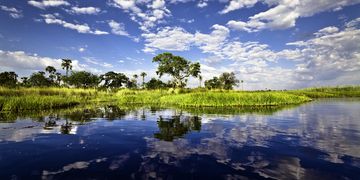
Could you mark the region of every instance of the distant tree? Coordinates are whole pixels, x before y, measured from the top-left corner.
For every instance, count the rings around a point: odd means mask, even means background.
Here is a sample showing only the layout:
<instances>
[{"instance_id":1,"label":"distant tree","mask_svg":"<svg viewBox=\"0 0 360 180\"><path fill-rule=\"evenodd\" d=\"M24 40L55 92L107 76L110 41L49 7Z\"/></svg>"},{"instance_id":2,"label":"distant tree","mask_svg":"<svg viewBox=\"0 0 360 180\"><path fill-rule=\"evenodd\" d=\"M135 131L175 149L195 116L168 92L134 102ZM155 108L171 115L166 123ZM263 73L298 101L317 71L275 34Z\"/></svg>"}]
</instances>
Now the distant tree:
<instances>
[{"instance_id":1,"label":"distant tree","mask_svg":"<svg viewBox=\"0 0 360 180\"><path fill-rule=\"evenodd\" d=\"M30 78L26 77L21 77L21 85L24 86L29 86L29 84L28 79Z\"/></svg>"},{"instance_id":2,"label":"distant tree","mask_svg":"<svg viewBox=\"0 0 360 180\"><path fill-rule=\"evenodd\" d=\"M146 89L159 89L166 88L167 86L167 84L158 79L154 78L151 79L151 80L146 83L145 84Z\"/></svg>"},{"instance_id":3,"label":"distant tree","mask_svg":"<svg viewBox=\"0 0 360 180\"><path fill-rule=\"evenodd\" d=\"M110 88L118 88L122 87L128 83L129 79L125 74L121 73L116 73L112 71L110 71L100 76L100 78L103 83L103 87Z\"/></svg>"},{"instance_id":4,"label":"distant tree","mask_svg":"<svg viewBox=\"0 0 360 180\"><path fill-rule=\"evenodd\" d=\"M145 76L146 76L148 75L144 72L143 71L140 75L142 78L142 88L145 88Z\"/></svg>"},{"instance_id":5,"label":"distant tree","mask_svg":"<svg viewBox=\"0 0 360 180\"><path fill-rule=\"evenodd\" d=\"M201 88L202 80L203 79L201 75L198 76L199 82L199 88Z\"/></svg>"},{"instance_id":6,"label":"distant tree","mask_svg":"<svg viewBox=\"0 0 360 180\"><path fill-rule=\"evenodd\" d=\"M99 83L99 77L89 72L83 71L80 71L76 72L72 72L71 75L66 78L66 80L67 84L72 85L76 87L81 88L96 87Z\"/></svg>"},{"instance_id":7,"label":"distant tree","mask_svg":"<svg viewBox=\"0 0 360 180\"><path fill-rule=\"evenodd\" d=\"M56 70L53 66L47 66L45 69L45 71L49 73L49 77L51 81L55 82L56 74L55 76Z\"/></svg>"},{"instance_id":8,"label":"distant tree","mask_svg":"<svg viewBox=\"0 0 360 180\"><path fill-rule=\"evenodd\" d=\"M56 78L56 83L59 87L60 85L62 80L62 76L61 73L57 73L55 74Z\"/></svg>"},{"instance_id":9,"label":"distant tree","mask_svg":"<svg viewBox=\"0 0 360 180\"><path fill-rule=\"evenodd\" d=\"M0 86L4 86L11 87L16 86L17 82L17 79L18 75L14 72L4 72L0 73Z\"/></svg>"},{"instance_id":10,"label":"distant tree","mask_svg":"<svg viewBox=\"0 0 360 180\"><path fill-rule=\"evenodd\" d=\"M66 76L68 76L69 69L70 70L72 70L72 60L68 59L62 59L62 65L61 63L62 68L66 70Z\"/></svg>"},{"instance_id":11,"label":"distant tree","mask_svg":"<svg viewBox=\"0 0 360 180\"><path fill-rule=\"evenodd\" d=\"M244 90L243 84L244 82L244 80L240 80L241 86L241 90Z\"/></svg>"},{"instance_id":12,"label":"distant tree","mask_svg":"<svg viewBox=\"0 0 360 180\"><path fill-rule=\"evenodd\" d=\"M204 83L206 88L211 89L220 89L222 88L222 84L218 77L213 77L212 79L208 80L207 79Z\"/></svg>"},{"instance_id":13,"label":"distant tree","mask_svg":"<svg viewBox=\"0 0 360 180\"><path fill-rule=\"evenodd\" d=\"M224 89L229 90L234 88L232 87L238 85L239 81L236 77L234 72L229 73L225 72L220 75L219 79L222 84L223 88Z\"/></svg>"},{"instance_id":14,"label":"distant tree","mask_svg":"<svg viewBox=\"0 0 360 180\"><path fill-rule=\"evenodd\" d=\"M40 72L34 73L32 74L29 79L28 82L30 86L34 86L45 87L53 85L53 82L49 79L44 76L45 74L46 73L42 71L38 71Z\"/></svg>"},{"instance_id":15,"label":"distant tree","mask_svg":"<svg viewBox=\"0 0 360 180\"><path fill-rule=\"evenodd\" d=\"M165 53L157 55L153 58L153 62L157 62L159 64L156 72L161 78L163 74L168 74L174 78L174 82L176 87L184 87L186 86L187 78L191 76L195 77L196 79L200 74L200 63L192 63L182 57L178 56L174 56L173 54L169 53Z\"/></svg>"}]
</instances>

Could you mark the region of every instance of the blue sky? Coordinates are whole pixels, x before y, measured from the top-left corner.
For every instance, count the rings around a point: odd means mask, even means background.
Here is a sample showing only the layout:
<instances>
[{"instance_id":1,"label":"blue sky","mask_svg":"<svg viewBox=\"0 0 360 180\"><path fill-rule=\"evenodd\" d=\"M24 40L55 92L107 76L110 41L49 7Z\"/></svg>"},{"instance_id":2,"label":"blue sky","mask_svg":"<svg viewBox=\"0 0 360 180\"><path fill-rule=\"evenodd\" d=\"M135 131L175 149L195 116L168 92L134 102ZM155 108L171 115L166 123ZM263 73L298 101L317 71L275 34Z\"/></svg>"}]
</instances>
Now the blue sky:
<instances>
[{"instance_id":1,"label":"blue sky","mask_svg":"<svg viewBox=\"0 0 360 180\"><path fill-rule=\"evenodd\" d=\"M359 28L360 18L360 0L330 0L322 1L300 0L159 0L152 1L146 0L131 1L127 0L80 0L26 0L18 1L0 0L0 71L15 71L21 76L27 76L50 65L60 69L61 58L69 58L74 60L74 70L86 70L98 74L112 70L130 75L144 71L148 74L147 80L155 76L156 64L152 63L152 57L159 53L170 52L196 62L200 62L202 66L202 76L206 80L225 72L234 71L238 78L245 81L244 89L289 89L313 86L360 84L360 32ZM197 86L198 80L191 79L188 86ZM162 79L169 80L170 76Z\"/></svg>"}]
</instances>

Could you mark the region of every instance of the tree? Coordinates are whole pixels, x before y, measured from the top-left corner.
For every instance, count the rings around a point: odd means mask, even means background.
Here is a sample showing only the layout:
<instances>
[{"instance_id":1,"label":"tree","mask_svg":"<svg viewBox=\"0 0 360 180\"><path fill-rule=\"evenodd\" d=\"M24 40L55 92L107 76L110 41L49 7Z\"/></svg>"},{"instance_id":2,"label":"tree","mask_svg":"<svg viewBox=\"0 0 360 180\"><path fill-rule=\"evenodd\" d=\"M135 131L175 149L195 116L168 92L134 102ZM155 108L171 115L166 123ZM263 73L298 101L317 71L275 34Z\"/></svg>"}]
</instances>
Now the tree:
<instances>
[{"instance_id":1,"label":"tree","mask_svg":"<svg viewBox=\"0 0 360 180\"><path fill-rule=\"evenodd\" d=\"M17 79L18 75L14 72L4 72L0 73L0 85L3 86L11 87L16 86L17 82Z\"/></svg>"},{"instance_id":2,"label":"tree","mask_svg":"<svg viewBox=\"0 0 360 180\"><path fill-rule=\"evenodd\" d=\"M199 88L201 88L202 80L203 79L201 75L198 76L199 82Z\"/></svg>"},{"instance_id":3,"label":"tree","mask_svg":"<svg viewBox=\"0 0 360 180\"><path fill-rule=\"evenodd\" d=\"M28 86L29 85L28 78L29 77L21 77L22 82L21 83L22 86Z\"/></svg>"},{"instance_id":4,"label":"tree","mask_svg":"<svg viewBox=\"0 0 360 180\"><path fill-rule=\"evenodd\" d=\"M163 82L162 81L155 78L152 78L151 80L146 83L145 84L146 89L157 89L166 88L167 86L167 84Z\"/></svg>"},{"instance_id":5,"label":"tree","mask_svg":"<svg viewBox=\"0 0 360 180\"><path fill-rule=\"evenodd\" d=\"M62 68L66 70L66 76L68 76L69 69L70 70L72 70L72 60L68 59L62 59L62 65L61 63Z\"/></svg>"},{"instance_id":6,"label":"tree","mask_svg":"<svg viewBox=\"0 0 360 180\"><path fill-rule=\"evenodd\" d=\"M49 78L52 79L50 80L54 82L56 75L55 76L56 70L53 66L47 66L45 69L45 71L49 73Z\"/></svg>"},{"instance_id":7,"label":"tree","mask_svg":"<svg viewBox=\"0 0 360 180\"><path fill-rule=\"evenodd\" d=\"M224 89L228 90L233 89L233 86L236 86L239 82L239 81L236 77L234 72L229 73L225 72L220 75L219 79L222 84L223 88Z\"/></svg>"},{"instance_id":8,"label":"tree","mask_svg":"<svg viewBox=\"0 0 360 180\"><path fill-rule=\"evenodd\" d=\"M142 88L145 88L145 76L146 76L148 75L144 72L143 71L140 75L142 78Z\"/></svg>"},{"instance_id":9,"label":"tree","mask_svg":"<svg viewBox=\"0 0 360 180\"><path fill-rule=\"evenodd\" d=\"M57 73L55 74L56 78L56 83L59 87L60 86L62 78L62 77L61 73Z\"/></svg>"},{"instance_id":10,"label":"tree","mask_svg":"<svg viewBox=\"0 0 360 180\"><path fill-rule=\"evenodd\" d=\"M173 77L174 81L176 87L182 87L186 86L187 78L191 76L196 77L200 76L200 64L198 63L192 63L182 57L178 56L174 56L173 54L169 53L164 53L158 55L153 58L153 62L157 62L159 64L156 72L159 76L161 78L164 74L168 74Z\"/></svg>"},{"instance_id":11,"label":"tree","mask_svg":"<svg viewBox=\"0 0 360 180\"><path fill-rule=\"evenodd\" d=\"M45 75L45 72L41 71L40 71L36 73L34 73L32 74L29 79L28 82L30 86L40 86L38 87L50 86L54 83L43 75Z\"/></svg>"},{"instance_id":12,"label":"tree","mask_svg":"<svg viewBox=\"0 0 360 180\"><path fill-rule=\"evenodd\" d=\"M103 87L110 88L118 88L124 86L122 85L126 85L129 80L129 79L125 74L121 73L116 73L112 71L110 71L100 76L101 81L103 81L104 82Z\"/></svg>"},{"instance_id":13,"label":"tree","mask_svg":"<svg viewBox=\"0 0 360 180\"><path fill-rule=\"evenodd\" d=\"M222 86L221 82L218 77L213 77L212 79L208 80L207 79L204 83L206 88L211 89L218 89L222 88Z\"/></svg>"},{"instance_id":14,"label":"tree","mask_svg":"<svg viewBox=\"0 0 360 180\"><path fill-rule=\"evenodd\" d=\"M98 76L93 74L89 72L83 71L79 71L77 72L72 72L70 76L66 78L67 83L70 85L72 85L79 88L82 87L80 88L96 87L99 83L99 78Z\"/></svg>"}]
</instances>

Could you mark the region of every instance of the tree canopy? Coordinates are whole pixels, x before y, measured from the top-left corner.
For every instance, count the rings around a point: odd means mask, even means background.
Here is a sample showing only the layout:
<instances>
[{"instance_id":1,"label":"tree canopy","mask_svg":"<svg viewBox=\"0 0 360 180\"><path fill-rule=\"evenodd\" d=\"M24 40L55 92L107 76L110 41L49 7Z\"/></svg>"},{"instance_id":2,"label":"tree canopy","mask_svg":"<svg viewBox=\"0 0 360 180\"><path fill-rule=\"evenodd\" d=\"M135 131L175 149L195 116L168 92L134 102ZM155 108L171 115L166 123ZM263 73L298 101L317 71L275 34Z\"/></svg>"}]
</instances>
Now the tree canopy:
<instances>
[{"instance_id":1,"label":"tree canopy","mask_svg":"<svg viewBox=\"0 0 360 180\"><path fill-rule=\"evenodd\" d=\"M188 77L192 76L193 77L197 78L200 74L200 63L196 62L197 63L193 63L180 56L176 56L170 53L164 53L158 55L153 58L153 62L157 62L158 64L158 68L156 72L159 76L160 78L165 74L167 74L173 77L174 83L176 87L185 87Z\"/></svg>"}]
</instances>

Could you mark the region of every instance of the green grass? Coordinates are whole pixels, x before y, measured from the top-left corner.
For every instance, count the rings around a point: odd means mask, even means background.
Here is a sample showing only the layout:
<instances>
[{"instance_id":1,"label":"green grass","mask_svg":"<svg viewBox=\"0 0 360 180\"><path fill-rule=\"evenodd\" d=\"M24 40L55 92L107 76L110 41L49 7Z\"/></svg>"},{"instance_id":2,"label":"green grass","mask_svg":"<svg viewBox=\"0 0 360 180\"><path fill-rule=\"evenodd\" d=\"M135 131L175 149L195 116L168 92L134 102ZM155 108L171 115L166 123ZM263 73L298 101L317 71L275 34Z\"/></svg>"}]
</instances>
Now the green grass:
<instances>
[{"instance_id":1,"label":"green grass","mask_svg":"<svg viewBox=\"0 0 360 180\"><path fill-rule=\"evenodd\" d=\"M326 87L310 88L302 89L298 90L286 91L292 94L298 95L302 95L307 96L311 98L331 98L350 97L360 97L360 86L340 86L336 87Z\"/></svg>"},{"instance_id":2,"label":"green grass","mask_svg":"<svg viewBox=\"0 0 360 180\"><path fill-rule=\"evenodd\" d=\"M40 110L66 108L81 104L114 103L123 106L129 106L146 104L149 105L180 107L247 107L280 106L294 104L298 104L309 101L315 98L353 97L360 97L360 86L345 86L341 87L331 87L311 88L287 91L225 91L221 90L189 89L148 90L130 90L124 89L111 92L101 91L93 89L57 88L16 88L12 89L3 87L0 87L0 111L13 111L15 112L29 110Z\"/></svg>"},{"instance_id":3,"label":"green grass","mask_svg":"<svg viewBox=\"0 0 360 180\"><path fill-rule=\"evenodd\" d=\"M291 94L283 92L250 92L228 91L222 92L218 91L192 92L185 92L176 94L176 92L162 90L146 91L131 91L126 90L122 91L118 91L117 95L120 104L149 104L168 105L186 107L219 107L242 106L271 106L278 105L297 104L312 100L309 97Z\"/></svg>"}]
</instances>

